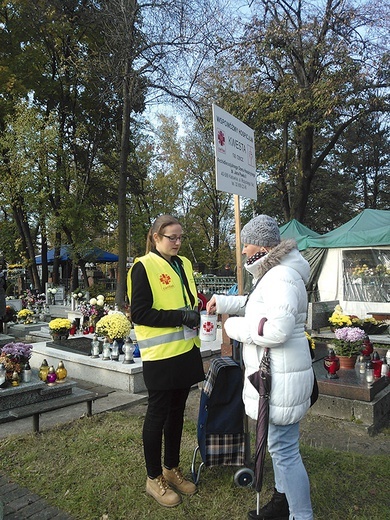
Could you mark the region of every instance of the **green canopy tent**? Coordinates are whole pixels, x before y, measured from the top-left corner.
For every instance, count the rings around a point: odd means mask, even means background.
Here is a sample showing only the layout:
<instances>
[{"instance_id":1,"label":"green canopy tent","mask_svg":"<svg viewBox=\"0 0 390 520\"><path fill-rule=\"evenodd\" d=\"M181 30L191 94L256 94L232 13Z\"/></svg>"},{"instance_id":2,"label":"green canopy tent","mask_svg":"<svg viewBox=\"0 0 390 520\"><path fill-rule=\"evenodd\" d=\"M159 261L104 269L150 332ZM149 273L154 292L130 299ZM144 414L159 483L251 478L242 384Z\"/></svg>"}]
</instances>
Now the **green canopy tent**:
<instances>
[{"instance_id":1,"label":"green canopy tent","mask_svg":"<svg viewBox=\"0 0 390 520\"><path fill-rule=\"evenodd\" d=\"M309 238L318 237L321 235L302 224L296 219L292 219L292 220L285 224L279 228L281 237L282 240L289 239L295 239L297 243L298 247L300 251L307 249L308 243Z\"/></svg>"},{"instance_id":2,"label":"green canopy tent","mask_svg":"<svg viewBox=\"0 0 390 520\"><path fill-rule=\"evenodd\" d=\"M311 268L310 278L307 284L307 289L309 301L317 301L319 297L317 284L320 270L323 263L323 260L326 255L326 250L317 248L313 249L308 248L309 240L312 238L320 237L320 234L312 230L295 219L292 220L280 227L281 240L292 239L296 240L298 248L309 263Z\"/></svg>"},{"instance_id":3,"label":"green canopy tent","mask_svg":"<svg viewBox=\"0 0 390 520\"><path fill-rule=\"evenodd\" d=\"M312 279L309 294L310 301L328 301L339 300L344 312L362 317L373 312L385 313L390 311L390 211L366 209L345 224L323 235L308 237L306 241L306 248L301 251L308 260L312 269Z\"/></svg>"}]
</instances>

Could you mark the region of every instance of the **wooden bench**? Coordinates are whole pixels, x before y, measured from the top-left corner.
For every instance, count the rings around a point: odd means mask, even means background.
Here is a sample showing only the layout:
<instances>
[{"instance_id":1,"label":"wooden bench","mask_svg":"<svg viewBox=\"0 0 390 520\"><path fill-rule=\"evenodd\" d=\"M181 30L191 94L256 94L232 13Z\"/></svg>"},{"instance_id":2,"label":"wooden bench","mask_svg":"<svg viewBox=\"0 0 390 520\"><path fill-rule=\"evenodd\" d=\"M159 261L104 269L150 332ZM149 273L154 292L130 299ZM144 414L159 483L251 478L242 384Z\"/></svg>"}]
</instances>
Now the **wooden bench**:
<instances>
[{"instance_id":1,"label":"wooden bench","mask_svg":"<svg viewBox=\"0 0 390 520\"><path fill-rule=\"evenodd\" d=\"M87 403L87 415L92 416L92 403L96 400L107 396L109 394L92 392L76 387L74 387L71 394L24 406L16 407L6 411L0 412L0 424L25 418L32 417L33 419L33 431L38 434L39 430L39 422L40 414L82 403Z\"/></svg>"}]
</instances>

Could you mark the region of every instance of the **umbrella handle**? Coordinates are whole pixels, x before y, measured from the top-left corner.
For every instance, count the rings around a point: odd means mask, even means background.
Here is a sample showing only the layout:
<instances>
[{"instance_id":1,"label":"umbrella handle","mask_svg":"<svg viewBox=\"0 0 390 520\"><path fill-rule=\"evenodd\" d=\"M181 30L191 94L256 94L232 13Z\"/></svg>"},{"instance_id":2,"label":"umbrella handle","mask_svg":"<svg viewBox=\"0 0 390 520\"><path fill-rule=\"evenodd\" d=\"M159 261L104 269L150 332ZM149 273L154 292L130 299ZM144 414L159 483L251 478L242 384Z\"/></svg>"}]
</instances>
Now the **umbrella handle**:
<instances>
[{"instance_id":1,"label":"umbrella handle","mask_svg":"<svg viewBox=\"0 0 390 520\"><path fill-rule=\"evenodd\" d=\"M260 492L257 492L256 503L256 512L257 516L259 516L260 510Z\"/></svg>"}]
</instances>

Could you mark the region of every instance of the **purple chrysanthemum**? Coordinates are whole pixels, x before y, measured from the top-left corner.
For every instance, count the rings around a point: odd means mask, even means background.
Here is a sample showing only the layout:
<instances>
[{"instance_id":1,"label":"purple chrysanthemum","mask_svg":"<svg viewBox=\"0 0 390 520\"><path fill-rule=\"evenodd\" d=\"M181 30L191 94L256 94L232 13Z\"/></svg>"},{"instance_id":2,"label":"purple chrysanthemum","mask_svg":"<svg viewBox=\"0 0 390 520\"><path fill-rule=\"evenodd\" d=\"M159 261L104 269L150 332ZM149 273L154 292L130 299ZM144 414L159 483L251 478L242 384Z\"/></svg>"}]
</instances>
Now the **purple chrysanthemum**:
<instances>
[{"instance_id":1,"label":"purple chrysanthemum","mask_svg":"<svg viewBox=\"0 0 390 520\"><path fill-rule=\"evenodd\" d=\"M5 345L1 348L1 355L7 356L10 359L17 362L21 361L24 362L28 360L31 356L31 350L33 349L33 345L20 342L14 343L9 343Z\"/></svg>"},{"instance_id":2,"label":"purple chrysanthemum","mask_svg":"<svg viewBox=\"0 0 390 520\"><path fill-rule=\"evenodd\" d=\"M357 327L342 327L344 328L336 329L334 333L337 339L347 342L354 342L361 341L365 338L366 334L361 328Z\"/></svg>"}]
</instances>

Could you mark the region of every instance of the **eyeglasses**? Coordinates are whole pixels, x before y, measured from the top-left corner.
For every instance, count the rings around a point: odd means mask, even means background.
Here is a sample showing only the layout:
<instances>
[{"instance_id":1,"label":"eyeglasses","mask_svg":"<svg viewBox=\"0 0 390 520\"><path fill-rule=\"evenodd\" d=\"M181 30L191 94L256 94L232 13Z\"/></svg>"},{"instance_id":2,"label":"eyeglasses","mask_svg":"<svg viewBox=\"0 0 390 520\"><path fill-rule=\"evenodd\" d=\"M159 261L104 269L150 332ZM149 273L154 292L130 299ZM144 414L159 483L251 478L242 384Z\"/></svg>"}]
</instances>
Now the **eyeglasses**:
<instances>
[{"instance_id":1,"label":"eyeglasses","mask_svg":"<svg viewBox=\"0 0 390 520\"><path fill-rule=\"evenodd\" d=\"M182 242L185 240L185 236L184 235L176 236L174 235L170 236L163 234L159 234L162 236L168 239L170 242L175 243L178 241Z\"/></svg>"}]
</instances>

